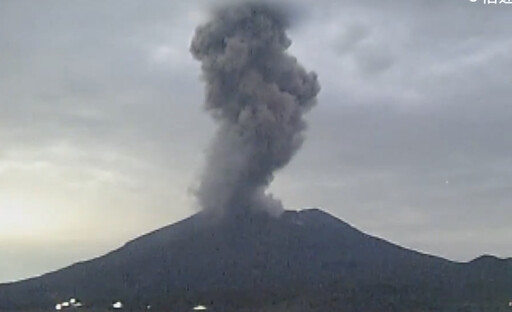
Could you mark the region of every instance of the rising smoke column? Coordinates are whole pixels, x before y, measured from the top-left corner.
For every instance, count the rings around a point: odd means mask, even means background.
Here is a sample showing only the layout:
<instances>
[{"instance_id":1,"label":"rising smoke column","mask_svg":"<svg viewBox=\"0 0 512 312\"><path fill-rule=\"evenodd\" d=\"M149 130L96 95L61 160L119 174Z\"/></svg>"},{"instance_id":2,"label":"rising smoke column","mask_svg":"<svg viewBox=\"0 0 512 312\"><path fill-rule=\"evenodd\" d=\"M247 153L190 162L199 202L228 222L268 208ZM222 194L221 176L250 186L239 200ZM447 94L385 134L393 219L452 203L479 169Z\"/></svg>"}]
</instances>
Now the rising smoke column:
<instances>
[{"instance_id":1,"label":"rising smoke column","mask_svg":"<svg viewBox=\"0 0 512 312\"><path fill-rule=\"evenodd\" d=\"M210 21L197 28L190 49L194 57L202 63L202 76L206 86L205 106L219 126L209 151L205 168L196 192L202 209L238 215L253 210L264 210L272 214L279 214L283 209L280 201L265 192L272 179L274 171L286 165L303 143L306 126L303 116L316 102L316 96L320 89L316 74L305 70L296 60L286 52L291 43L285 32L288 25L285 15L274 7L261 4L245 3L217 10Z\"/></svg>"}]
</instances>

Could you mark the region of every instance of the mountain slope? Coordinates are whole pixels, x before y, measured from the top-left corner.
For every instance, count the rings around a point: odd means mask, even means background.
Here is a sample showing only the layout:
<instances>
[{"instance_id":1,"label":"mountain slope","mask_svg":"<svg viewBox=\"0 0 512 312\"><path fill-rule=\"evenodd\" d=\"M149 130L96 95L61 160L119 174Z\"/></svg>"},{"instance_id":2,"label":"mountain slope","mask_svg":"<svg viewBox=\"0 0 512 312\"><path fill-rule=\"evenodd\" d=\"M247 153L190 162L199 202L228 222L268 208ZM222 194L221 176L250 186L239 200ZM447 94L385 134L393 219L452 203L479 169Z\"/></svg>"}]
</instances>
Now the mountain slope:
<instances>
[{"instance_id":1,"label":"mountain slope","mask_svg":"<svg viewBox=\"0 0 512 312\"><path fill-rule=\"evenodd\" d=\"M296 298L305 298L319 307L340 294L352 294L356 307L365 302L360 296L365 293L376 298L383 297L424 303L433 298L445 302L473 302L474 295L478 297L474 304L501 302L512 287L512 261L485 257L466 264L461 264L409 250L365 234L320 210L312 209L298 212L287 211L279 219L256 214L247 215L216 222L202 213L143 236L104 256L29 280L0 286L0 311L18 308L26 310L32 307L49 307L66 298L79 297L86 303L104 307L114 300L120 299L133 306L143 306L148 303L164 306L173 306L200 299L214 301L226 311L228 305L239 306L242 297L245 303L255 300L254 305L277 304L297 305Z\"/></svg>"}]
</instances>

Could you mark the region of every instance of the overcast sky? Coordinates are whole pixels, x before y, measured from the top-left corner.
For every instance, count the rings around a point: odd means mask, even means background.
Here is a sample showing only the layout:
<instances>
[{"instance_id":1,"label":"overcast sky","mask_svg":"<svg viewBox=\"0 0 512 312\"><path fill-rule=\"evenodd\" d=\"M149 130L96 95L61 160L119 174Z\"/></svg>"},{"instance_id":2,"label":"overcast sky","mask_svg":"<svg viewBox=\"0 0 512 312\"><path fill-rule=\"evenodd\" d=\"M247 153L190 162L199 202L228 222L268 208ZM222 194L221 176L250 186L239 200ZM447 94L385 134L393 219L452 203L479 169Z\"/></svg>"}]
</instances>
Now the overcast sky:
<instances>
[{"instance_id":1,"label":"overcast sky","mask_svg":"<svg viewBox=\"0 0 512 312\"><path fill-rule=\"evenodd\" d=\"M511 83L512 61L511 5L486 5L465 0L425 1L394 1L286 0L293 22L289 34L293 42L290 51L307 69L317 71L322 88L318 105L307 117L310 126L304 146L286 169L280 171L270 189L290 210L317 206L362 230L407 247L464 262L484 253L512 257L512 94ZM103 254L144 233L179 220L198 210L190 188L197 184L206 149L216 126L202 109L203 87L199 79L200 66L190 55L189 46L195 27L206 20L213 1L36 1L0 1L0 283L36 275Z\"/></svg>"}]
</instances>

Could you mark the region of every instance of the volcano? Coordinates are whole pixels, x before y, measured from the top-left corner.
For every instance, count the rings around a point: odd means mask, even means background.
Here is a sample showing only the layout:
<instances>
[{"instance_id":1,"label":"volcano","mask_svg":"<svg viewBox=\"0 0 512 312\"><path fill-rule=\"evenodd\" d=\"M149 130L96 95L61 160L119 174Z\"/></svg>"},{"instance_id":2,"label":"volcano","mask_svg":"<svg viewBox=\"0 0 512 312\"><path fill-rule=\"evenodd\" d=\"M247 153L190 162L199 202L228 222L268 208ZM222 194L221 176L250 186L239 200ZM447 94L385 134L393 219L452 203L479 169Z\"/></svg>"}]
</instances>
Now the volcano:
<instances>
[{"instance_id":1,"label":"volcano","mask_svg":"<svg viewBox=\"0 0 512 312\"><path fill-rule=\"evenodd\" d=\"M150 305L155 310L188 311L200 303L210 311L324 311L328 309L338 311L510 311L508 303L512 298L512 260L484 256L467 263L459 263L409 250L362 232L342 221L318 209L307 209L300 211L285 211L278 219L264 214L253 213L216 220L203 211L179 222L152 232L129 242L122 247L103 256L28 280L0 285L0 311L34 311L54 309L55 304L71 298L79 298L86 309L98 310L107 309L113 302L122 301L126 309L141 310Z\"/></svg>"}]
</instances>

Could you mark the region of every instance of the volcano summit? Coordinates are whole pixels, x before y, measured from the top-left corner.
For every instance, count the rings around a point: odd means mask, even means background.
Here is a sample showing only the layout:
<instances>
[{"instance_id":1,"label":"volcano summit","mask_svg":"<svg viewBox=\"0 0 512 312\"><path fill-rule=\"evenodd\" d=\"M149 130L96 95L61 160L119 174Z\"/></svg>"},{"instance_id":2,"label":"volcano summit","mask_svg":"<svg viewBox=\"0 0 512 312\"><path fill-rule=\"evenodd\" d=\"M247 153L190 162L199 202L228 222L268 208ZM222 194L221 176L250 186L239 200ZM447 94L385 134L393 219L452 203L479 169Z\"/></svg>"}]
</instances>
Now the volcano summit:
<instances>
[{"instance_id":1,"label":"volcano summit","mask_svg":"<svg viewBox=\"0 0 512 312\"><path fill-rule=\"evenodd\" d=\"M264 213L253 213L239 219L225 219L221 222L213 222L206 212L201 212L187 219L143 236L104 256L35 278L15 283L0 285L0 311L35 311L52 309L55 303L71 298L80 298L85 308L101 310L119 300L125 303L125 308L136 310L151 305L154 310L190 310L194 305L203 304L213 311L324 311L328 309L339 311L379 310L384 311L474 311L469 309L480 311L508 311L507 303L512 290L512 261L485 256L468 263L458 263L406 249L363 233L344 222L318 209L285 212L279 218L271 217Z\"/></svg>"}]
</instances>

